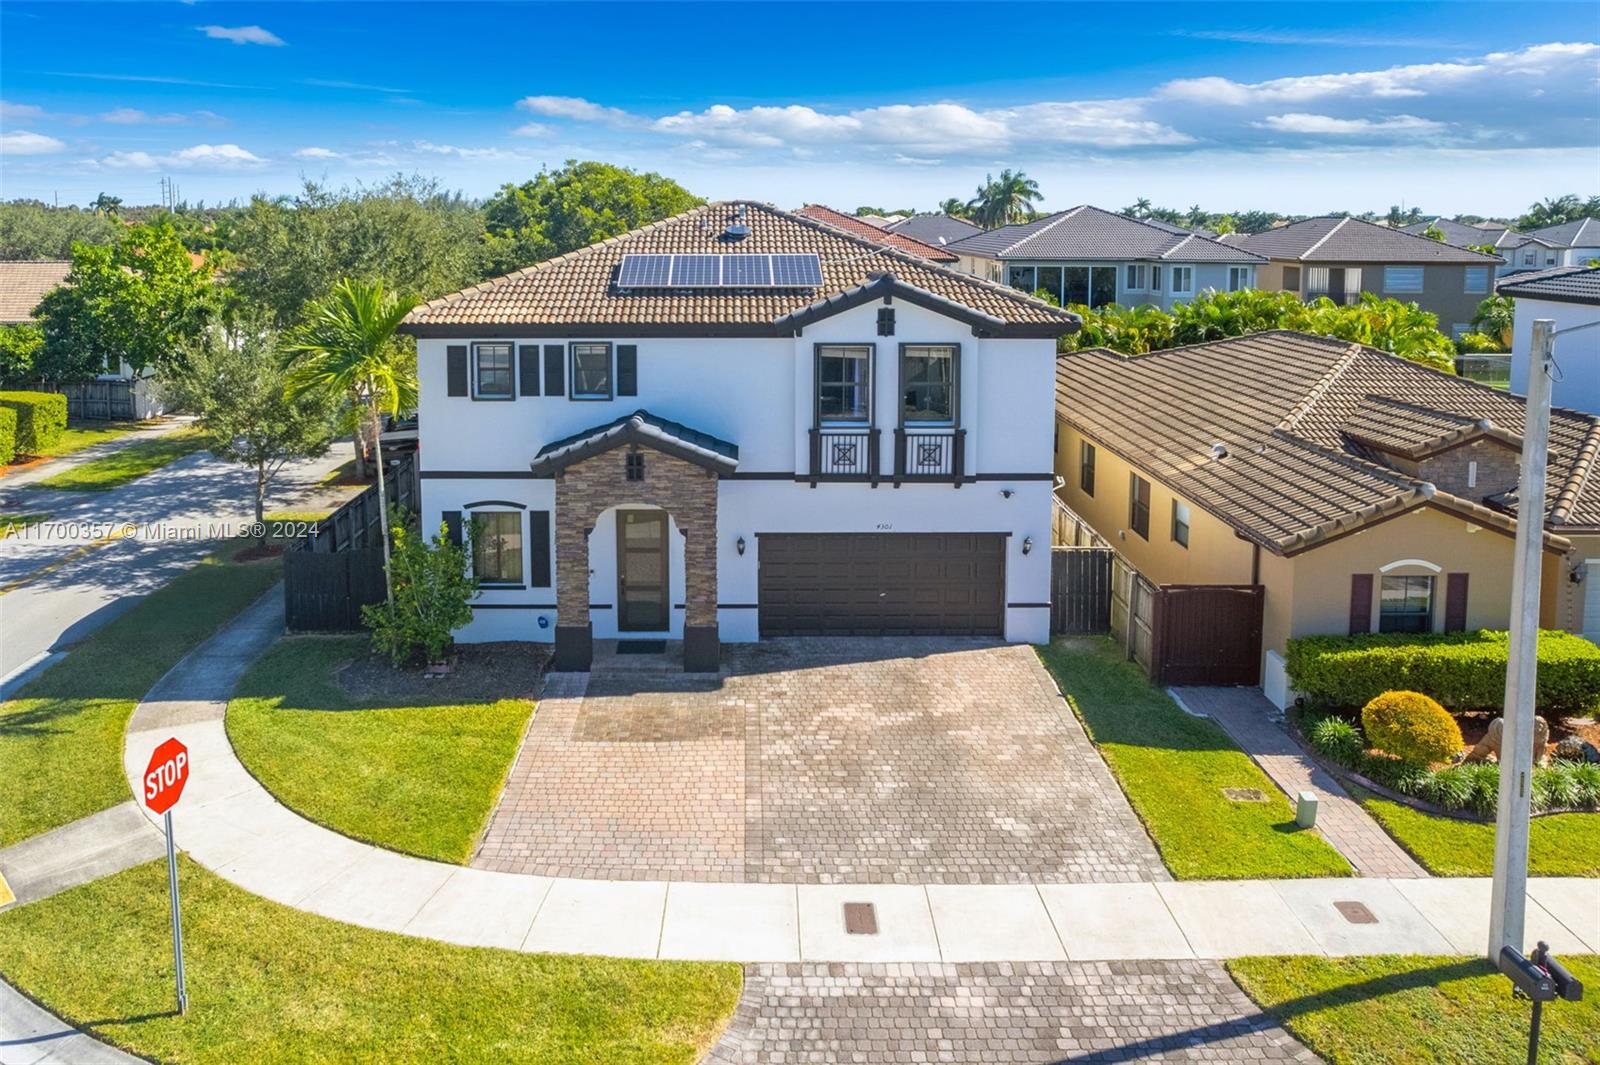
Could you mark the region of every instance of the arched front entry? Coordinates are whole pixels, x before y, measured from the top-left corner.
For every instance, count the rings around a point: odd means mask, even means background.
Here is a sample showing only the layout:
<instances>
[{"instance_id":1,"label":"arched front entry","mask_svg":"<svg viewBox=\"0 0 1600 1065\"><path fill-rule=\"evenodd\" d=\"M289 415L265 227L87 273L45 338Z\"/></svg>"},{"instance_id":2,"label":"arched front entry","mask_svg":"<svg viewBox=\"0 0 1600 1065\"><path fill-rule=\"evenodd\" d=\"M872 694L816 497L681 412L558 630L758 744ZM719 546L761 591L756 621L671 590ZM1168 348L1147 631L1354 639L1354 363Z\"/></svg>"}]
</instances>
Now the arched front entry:
<instances>
[{"instance_id":1,"label":"arched front entry","mask_svg":"<svg viewBox=\"0 0 1600 1065\"><path fill-rule=\"evenodd\" d=\"M681 639L686 614L685 536L670 511L661 508L629 503L607 509L598 516L589 535L589 620L596 640L635 636Z\"/></svg>"}]
</instances>

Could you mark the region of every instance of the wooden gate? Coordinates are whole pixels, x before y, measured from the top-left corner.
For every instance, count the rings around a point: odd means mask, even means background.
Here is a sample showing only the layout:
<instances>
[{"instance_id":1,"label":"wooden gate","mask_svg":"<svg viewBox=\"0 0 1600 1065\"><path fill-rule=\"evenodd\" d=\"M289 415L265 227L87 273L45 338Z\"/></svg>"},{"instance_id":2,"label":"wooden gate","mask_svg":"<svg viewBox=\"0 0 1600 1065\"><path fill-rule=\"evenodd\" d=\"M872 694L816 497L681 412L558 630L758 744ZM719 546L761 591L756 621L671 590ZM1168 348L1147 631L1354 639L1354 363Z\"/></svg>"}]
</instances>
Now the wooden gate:
<instances>
[{"instance_id":1,"label":"wooden gate","mask_svg":"<svg viewBox=\"0 0 1600 1065\"><path fill-rule=\"evenodd\" d=\"M1054 547L1051 556L1051 635L1073 635L1102 634L1111 630L1113 552L1108 548L1084 547Z\"/></svg>"},{"instance_id":2,"label":"wooden gate","mask_svg":"<svg viewBox=\"0 0 1600 1065\"><path fill-rule=\"evenodd\" d=\"M1260 585L1170 585L1159 588L1155 602L1151 679L1163 685L1252 685L1259 684L1264 590Z\"/></svg>"},{"instance_id":3,"label":"wooden gate","mask_svg":"<svg viewBox=\"0 0 1600 1065\"><path fill-rule=\"evenodd\" d=\"M88 420L136 420L139 414L135 401L135 387L132 381L124 379L109 379L79 382L63 385L59 390L67 396L69 418Z\"/></svg>"}]
</instances>

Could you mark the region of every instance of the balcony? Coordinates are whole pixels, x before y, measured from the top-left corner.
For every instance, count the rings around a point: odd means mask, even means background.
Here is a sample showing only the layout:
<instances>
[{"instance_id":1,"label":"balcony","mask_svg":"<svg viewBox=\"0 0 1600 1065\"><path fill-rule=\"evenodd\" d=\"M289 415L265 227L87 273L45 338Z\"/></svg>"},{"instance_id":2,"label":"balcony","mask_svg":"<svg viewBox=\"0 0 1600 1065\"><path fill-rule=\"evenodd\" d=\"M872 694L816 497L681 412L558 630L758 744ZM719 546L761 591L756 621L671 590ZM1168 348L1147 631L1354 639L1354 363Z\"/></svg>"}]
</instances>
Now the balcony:
<instances>
[{"instance_id":1,"label":"balcony","mask_svg":"<svg viewBox=\"0 0 1600 1065\"><path fill-rule=\"evenodd\" d=\"M810 458L808 479L813 486L823 482L868 482L875 487L884 479L880 454L882 430L875 428L846 428L812 427L809 439ZM953 428L923 429L894 429L892 483L897 486L903 483L948 483L960 488L965 470L965 430Z\"/></svg>"},{"instance_id":2,"label":"balcony","mask_svg":"<svg viewBox=\"0 0 1600 1065\"><path fill-rule=\"evenodd\" d=\"M943 429L907 429L902 427L895 430L894 476L896 485L905 482L948 482L959 488L965 472L965 430L953 428Z\"/></svg>"},{"instance_id":3,"label":"balcony","mask_svg":"<svg viewBox=\"0 0 1600 1065\"><path fill-rule=\"evenodd\" d=\"M875 428L855 429L841 429L814 427L810 431L810 482L814 486L820 481L869 481L876 486L879 479L881 430Z\"/></svg>"}]
</instances>

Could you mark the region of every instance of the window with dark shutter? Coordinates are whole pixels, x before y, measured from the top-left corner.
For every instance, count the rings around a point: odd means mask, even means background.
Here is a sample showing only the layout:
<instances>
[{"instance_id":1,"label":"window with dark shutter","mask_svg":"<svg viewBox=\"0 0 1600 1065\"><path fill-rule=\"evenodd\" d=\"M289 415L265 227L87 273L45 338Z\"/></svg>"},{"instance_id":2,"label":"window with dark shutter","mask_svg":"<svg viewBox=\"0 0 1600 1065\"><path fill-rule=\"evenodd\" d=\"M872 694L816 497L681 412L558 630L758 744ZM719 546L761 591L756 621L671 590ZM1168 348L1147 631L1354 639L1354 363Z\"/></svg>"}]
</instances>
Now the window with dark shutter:
<instances>
[{"instance_id":1,"label":"window with dark shutter","mask_svg":"<svg viewBox=\"0 0 1600 1065\"><path fill-rule=\"evenodd\" d=\"M459 548L463 543L462 528L462 512L458 510L443 511L443 520L445 527L446 539Z\"/></svg>"},{"instance_id":2,"label":"window with dark shutter","mask_svg":"<svg viewBox=\"0 0 1600 1065\"><path fill-rule=\"evenodd\" d=\"M538 588L550 587L551 583L550 517L549 511L529 511L530 533L531 586Z\"/></svg>"},{"instance_id":3,"label":"window with dark shutter","mask_svg":"<svg viewBox=\"0 0 1600 1065\"><path fill-rule=\"evenodd\" d=\"M1371 609L1373 590L1373 576L1369 573L1358 573L1351 576L1351 592L1349 612L1349 634L1353 635L1370 632L1371 624Z\"/></svg>"},{"instance_id":4,"label":"window with dark shutter","mask_svg":"<svg viewBox=\"0 0 1600 1065\"><path fill-rule=\"evenodd\" d=\"M623 344L616 347L616 395L621 396L637 396L637 349L636 345Z\"/></svg>"},{"instance_id":5,"label":"window with dark shutter","mask_svg":"<svg viewBox=\"0 0 1600 1065\"><path fill-rule=\"evenodd\" d=\"M881 336L891 336L895 334L895 309L886 307L878 309L877 316L877 334Z\"/></svg>"},{"instance_id":6,"label":"window with dark shutter","mask_svg":"<svg viewBox=\"0 0 1600 1065\"><path fill-rule=\"evenodd\" d=\"M466 345L449 345L447 349L447 395L451 397L464 397L468 395L468 349Z\"/></svg>"},{"instance_id":7,"label":"window with dark shutter","mask_svg":"<svg viewBox=\"0 0 1600 1065\"><path fill-rule=\"evenodd\" d=\"M1469 574L1461 572L1447 574L1444 632L1463 631L1467 628L1467 613Z\"/></svg>"},{"instance_id":8,"label":"window with dark shutter","mask_svg":"<svg viewBox=\"0 0 1600 1065\"><path fill-rule=\"evenodd\" d=\"M548 397L564 396L565 392L564 378L565 350L562 345L544 345L544 395Z\"/></svg>"},{"instance_id":9,"label":"window with dark shutter","mask_svg":"<svg viewBox=\"0 0 1600 1065\"><path fill-rule=\"evenodd\" d=\"M540 396L541 357L538 345L521 345L518 350L518 363L519 393L523 396Z\"/></svg>"}]
</instances>

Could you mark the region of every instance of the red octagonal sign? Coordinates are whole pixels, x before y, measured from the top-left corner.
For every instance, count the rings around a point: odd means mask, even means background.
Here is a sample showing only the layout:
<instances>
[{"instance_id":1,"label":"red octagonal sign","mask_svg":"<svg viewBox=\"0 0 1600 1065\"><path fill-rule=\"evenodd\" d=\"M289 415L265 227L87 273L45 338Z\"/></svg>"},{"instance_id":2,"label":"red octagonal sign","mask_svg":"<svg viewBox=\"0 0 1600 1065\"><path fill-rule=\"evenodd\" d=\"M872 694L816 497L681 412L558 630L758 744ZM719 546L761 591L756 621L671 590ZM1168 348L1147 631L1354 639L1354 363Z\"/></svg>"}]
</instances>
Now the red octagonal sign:
<instances>
[{"instance_id":1,"label":"red octagonal sign","mask_svg":"<svg viewBox=\"0 0 1600 1065\"><path fill-rule=\"evenodd\" d=\"M154 750L144 776L144 801L148 808L158 814L163 814L176 804L180 798L189 773L189 755L186 747L175 738L169 738Z\"/></svg>"}]
</instances>

